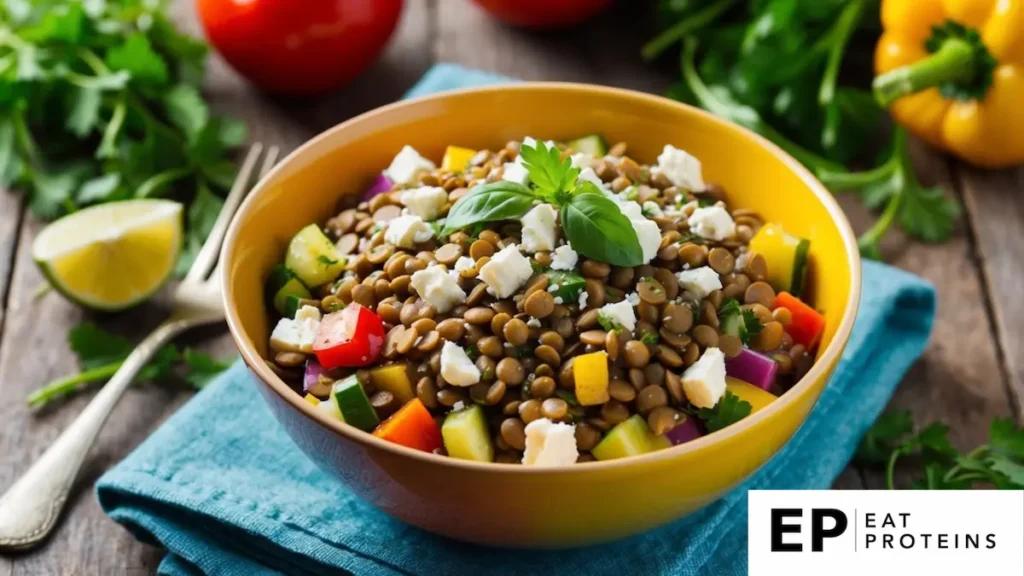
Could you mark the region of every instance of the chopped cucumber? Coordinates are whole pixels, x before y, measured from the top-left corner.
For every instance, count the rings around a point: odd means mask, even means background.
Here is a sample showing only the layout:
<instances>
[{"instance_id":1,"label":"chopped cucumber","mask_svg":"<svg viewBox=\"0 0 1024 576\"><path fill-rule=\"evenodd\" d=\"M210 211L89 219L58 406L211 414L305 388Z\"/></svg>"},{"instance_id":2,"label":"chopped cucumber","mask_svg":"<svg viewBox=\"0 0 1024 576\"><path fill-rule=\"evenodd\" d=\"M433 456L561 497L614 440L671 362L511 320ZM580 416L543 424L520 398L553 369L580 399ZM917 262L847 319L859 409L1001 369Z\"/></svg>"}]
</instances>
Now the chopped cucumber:
<instances>
[{"instance_id":1,"label":"chopped cucumber","mask_svg":"<svg viewBox=\"0 0 1024 576\"><path fill-rule=\"evenodd\" d=\"M369 432L373 430L380 421L365 392L354 374L335 383L332 388L331 394L332 398L336 403L344 421L362 430Z\"/></svg>"},{"instance_id":2,"label":"chopped cucumber","mask_svg":"<svg viewBox=\"0 0 1024 576\"><path fill-rule=\"evenodd\" d=\"M483 462L492 462L494 458L494 449L483 410L478 404L467 408L450 413L446 418L441 428L444 444L447 452L450 457Z\"/></svg>"},{"instance_id":3,"label":"chopped cucumber","mask_svg":"<svg viewBox=\"0 0 1024 576\"><path fill-rule=\"evenodd\" d=\"M804 286L808 263L809 240L787 233L780 224L770 223L763 226L751 240L749 244L750 250L765 257L767 265L767 279L778 292L785 291L799 297Z\"/></svg>"},{"instance_id":4,"label":"chopped cucumber","mask_svg":"<svg viewBox=\"0 0 1024 576\"><path fill-rule=\"evenodd\" d=\"M294 313L290 315L286 313L286 301L290 297L297 299L307 299L311 298L309 291L299 278L283 264L279 264L272 269L266 283L266 294L275 310L284 316L293 317Z\"/></svg>"},{"instance_id":5,"label":"chopped cucumber","mask_svg":"<svg viewBox=\"0 0 1024 576\"><path fill-rule=\"evenodd\" d=\"M572 303L578 300L580 292L584 289L585 283L585 279L580 275L573 272L548 270L545 274L549 280L549 287L554 286L559 287L552 292L552 296L557 297L561 297L564 303Z\"/></svg>"},{"instance_id":6,"label":"chopped cucumber","mask_svg":"<svg viewBox=\"0 0 1024 576\"><path fill-rule=\"evenodd\" d=\"M796 248L791 285L790 293L800 298L804 286L808 267L809 240L801 238Z\"/></svg>"},{"instance_id":7,"label":"chopped cucumber","mask_svg":"<svg viewBox=\"0 0 1024 576\"><path fill-rule=\"evenodd\" d=\"M634 415L611 429L598 445L594 447L591 453L597 460L608 460L638 455L668 447L670 443L666 438L656 436L651 432L643 418L639 415Z\"/></svg>"},{"instance_id":8,"label":"chopped cucumber","mask_svg":"<svg viewBox=\"0 0 1024 576\"><path fill-rule=\"evenodd\" d=\"M316 287L334 281L344 270L346 263L345 257L340 254L335 246L320 229L316 224L311 224L298 232L291 241L288 247L285 264L307 287Z\"/></svg>"},{"instance_id":9,"label":"chopped cucumber","mask_svg":"<svg viewBox=\"0 0 1024 576\"><path fill-rule=\"evenodd\" d=\"M577 152L588 153L597 159L606 155L608 150L608 145L603 136L594 134L584 136L572 141L568 142L567 146Z\"/></svg>"}]
</instances>

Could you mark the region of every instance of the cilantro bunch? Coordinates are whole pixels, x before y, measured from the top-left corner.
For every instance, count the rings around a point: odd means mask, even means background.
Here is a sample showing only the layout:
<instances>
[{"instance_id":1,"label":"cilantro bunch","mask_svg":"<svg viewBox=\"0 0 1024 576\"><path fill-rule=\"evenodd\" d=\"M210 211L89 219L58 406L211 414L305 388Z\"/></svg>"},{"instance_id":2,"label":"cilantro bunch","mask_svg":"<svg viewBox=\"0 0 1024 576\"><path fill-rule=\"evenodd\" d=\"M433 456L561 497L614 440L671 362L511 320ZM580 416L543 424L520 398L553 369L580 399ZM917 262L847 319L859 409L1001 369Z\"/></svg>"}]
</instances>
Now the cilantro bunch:
<instances>
[{"instance_id":1,"label":"cilantro bunch","mask_svg":"<svg viewBox=\"0 0 1024 576\"><path fill-rule=\"evenodd\" d=\"M522 145L520 153L533 187L505 180L476 186L452 207L440 231L442 237L459 230L487 223L521 218L539 203L549 203L559 207L562 227L566 238L577 252L588 258L609 263L616 266L631 267L643 264L642 249L632 224L615 203L591 182L577 180L580 170L571 166L570 160L561 158L561 153L557 148L538 141L535 146Z\"/></svg>"},{"instance_id":2,"label":"cilantro bunch","mask_svg":"<svg viewBox=\"0 0 1024 576\"><path fill-rule=\"evenodd\" d=\"M911 236L927 242L943 242L951 235L960 207L940 189L924 187L914 174L903 129L893 130L887 152L878 161L871 152L880 140L884 114L870 93L872 57L880 26L878 0L658 0L655 13L664 31L645 45L641 54L650 61L678 46L681 80L671 87L667 96L698 106L763 135L801 162L833 191L855 191L869 208L882 211L877 223L859 238L861 253L868 257L880 258L879 241L895 223ZM877 168L861 172L848 170L847 165L877 163Z\"/></svg>"},{"instance_id":3,"label":"cilantro bunch","mask_svg":"<svg viewBox=\"0 0 1024 576\"><path fill-rule=\"evenodd\" d=\"M6 0L0 4L0 187L25 190L31 210L42 219L52 219L88 205L134 198L171 197L189 205L187 234L179 268L186 271L223 204L218 193L230 187L237 167L226 155L246 139L244 124L213 115L199 93L208 48L203 42L177 31L158 0Z\"/></svg>"},{"instance_id":4,"label":"cilantro bunch","mask_svg":"<svg viewBox=\"0 0 1024 576\"><path fill-rule=\"evenodd\" d=\"M960 453L948 440L948 425L933 423L916 431L909 411L901 410L883 414L864 437L854 457L859 464L870 466L884 466L887 489L895 489L895 473L897 462L908 457L915 458L924 473L912 481L911 487L915 489L967 489L978 485L1006 489L1024 489L1024 429L1017 427L1011 419L994 419L990 425L989 442L965 454Z\"/></svg>"},{"instance_id":5,"label":"cilantro bunch","mask_svg":"<svg viewBox=\"0 0 1024 576\"><path fill-rule=\"evenodd\" d=\"M29 395L27 402L30 407L39 407L77 392L90 383L105 381L114 375L136 345L121 336L108 332L89 322L83 322L70 329L68 336L69 345L76 355L81 369L80 373L49 382ZM167 381L177 374L196 389L200 389L230 365L189 348L180 351L171 343L159 350L137 376L138 381Z\"/></svg>"}]
</instances>

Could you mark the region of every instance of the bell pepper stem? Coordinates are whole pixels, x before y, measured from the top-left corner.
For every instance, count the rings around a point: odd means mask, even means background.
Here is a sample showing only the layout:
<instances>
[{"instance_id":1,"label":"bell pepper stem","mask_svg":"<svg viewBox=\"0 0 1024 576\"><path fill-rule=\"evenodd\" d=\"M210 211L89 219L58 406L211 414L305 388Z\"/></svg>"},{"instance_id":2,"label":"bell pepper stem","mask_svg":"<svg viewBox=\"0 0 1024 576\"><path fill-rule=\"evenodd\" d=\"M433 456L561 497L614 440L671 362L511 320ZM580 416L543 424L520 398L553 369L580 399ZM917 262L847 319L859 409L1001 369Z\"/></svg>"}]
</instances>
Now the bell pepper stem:
<instances>
[{"instance_id":1,"label":"bell pepper stem","mask_svg":"<svg viewBox=\"0 0 1024 576\"><path fill-rule=\"evenodd\" d=\"M884 108L889 107L898 98L949 82L968 82L973 79L977 70L975 49L969 42L958 38L950 38L944 42L938 50L925 59L890 71L875 78L873 82L873 90L876 101Z\"/></svg>"}]
</instances>

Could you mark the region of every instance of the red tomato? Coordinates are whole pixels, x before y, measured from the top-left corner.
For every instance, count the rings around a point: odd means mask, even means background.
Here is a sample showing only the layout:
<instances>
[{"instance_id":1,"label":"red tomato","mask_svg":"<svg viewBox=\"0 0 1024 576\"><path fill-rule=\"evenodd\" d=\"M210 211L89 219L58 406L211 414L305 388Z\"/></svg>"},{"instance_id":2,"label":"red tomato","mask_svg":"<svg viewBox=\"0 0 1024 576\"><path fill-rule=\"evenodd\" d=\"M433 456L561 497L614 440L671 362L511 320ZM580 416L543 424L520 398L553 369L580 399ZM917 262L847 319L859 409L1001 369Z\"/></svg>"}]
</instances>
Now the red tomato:
<instances>
[{"instance_id":1,"label":"red tomato","mask_svg":"<svg viewBox=\"0 0 1024 576\"><path fill-rule=\"evenodd\" d=\"M313 350L319 362L324 368L351 367L366 366L375 363L383 344L385 335L381 318L370 310L356 303L352 303L343 310L331 313L324 317L320 323L313 346Z\"/></svg>"},{"instance_id":2,"label":"red tomato","mask_svg":"<svg viewBox=\"0 0 1024 576\"><path fill-rule=\"evenodd\" d=\"M535 29L546 29L564 27L581 23L598 14L611 4L613 0L473 0L498 19L510 25Z\"/></svg>"},{"instance_id":3,"label":"red tomato","mask_svg":"<svg viewBox=\"0 0 1024 576\"><path fill-rule=\"evenodd\" d=\"M217 50L238 72L257 85L271 92L298 95L322 93L343 85L365 70L377 56L395 29L404 0L196 0L198 12L209 40Z\"/></svg>"}]
</instances>

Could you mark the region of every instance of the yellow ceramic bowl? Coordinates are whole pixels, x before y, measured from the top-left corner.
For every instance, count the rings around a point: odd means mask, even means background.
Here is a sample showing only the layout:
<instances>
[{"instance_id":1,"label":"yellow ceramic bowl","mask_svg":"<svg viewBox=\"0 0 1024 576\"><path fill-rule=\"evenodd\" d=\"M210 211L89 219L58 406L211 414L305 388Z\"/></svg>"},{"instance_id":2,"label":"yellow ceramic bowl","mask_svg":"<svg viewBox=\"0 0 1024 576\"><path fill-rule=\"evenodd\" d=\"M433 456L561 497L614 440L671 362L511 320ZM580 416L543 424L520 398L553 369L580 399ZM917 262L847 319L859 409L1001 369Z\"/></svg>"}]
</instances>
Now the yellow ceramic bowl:
<instances>
[{"instance_id":1,"label":"yellow ceramic bowl","mask_svg":"<svg viewBox=\"0 0 1024 576\"><path fill-rule=\"evenodd\" d=\"M696 109L655 96L612 88L571 84L527 83L457 91L393 104L356 117L314 138L283 161L248 197L230 229L223 252L225 305L231 332L263 395L282 425L307 455L370 503L407 522L456 539L502 546L550 548L596 543L639 533L680 518L711 502L741 482L774 455L803 422L825 386L848 339L859 301L860 267L854 235L841 210L827 190L793 159L761 137ZM686 444L640 457L551 468L474 463L428 454L392 444L320 415L270 370L262 359L267 351L269 321L262 287L269 269L281 260L290 237L302 227L333 216L342 195L361 193L405 143L438 162L447 144L494 149L527 135L543 139L567 139L590 133L604 134L610 142L627 141L631 157L652 163L666 142L691 152L702 161L706 181L723 184L732 207L746 207L811 241L811 299L827 318L827 327L815 366L793 389L762 410L731 427Z\"/></svg>"}]
</instances>

